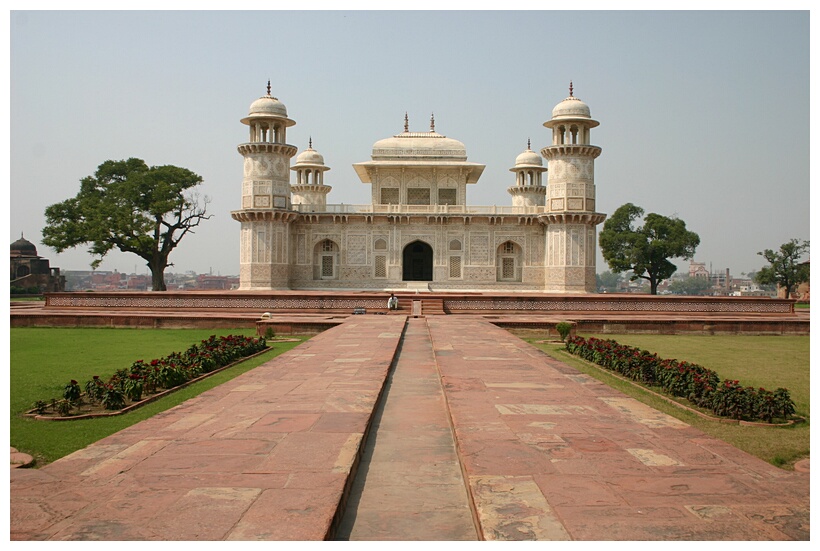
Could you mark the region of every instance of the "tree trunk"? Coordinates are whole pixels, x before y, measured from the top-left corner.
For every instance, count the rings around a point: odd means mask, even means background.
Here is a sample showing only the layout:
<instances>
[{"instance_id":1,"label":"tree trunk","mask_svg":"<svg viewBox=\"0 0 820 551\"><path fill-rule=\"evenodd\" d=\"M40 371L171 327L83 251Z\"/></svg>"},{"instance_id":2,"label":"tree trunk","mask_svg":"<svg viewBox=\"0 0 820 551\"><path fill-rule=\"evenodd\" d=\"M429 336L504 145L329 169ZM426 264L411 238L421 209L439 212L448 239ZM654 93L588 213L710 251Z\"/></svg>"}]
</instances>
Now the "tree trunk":
<instances>
[{"instance_id":1,"label":"tree trunk","mask_svg":"<svg viewBox=\"0 0 820 551\"><path fill-rule=\"evenodd\" d=\"M659 282L660 281L653 279L655 278L652 278L648 281L650 281L650 294L653 295L657 295L657 289Z\"/></svg>"},{"instance_id":2,"label":"tree trunk","mask_svg":"<svg viewBox=\"0 0 820 551\"><path fill-rule=\"evenodd\" d=\"M152 275L152 291L167 291L164 279L164 270L166 267L167 263L161 259L152 259L148 264L150 270Z\"/></svg>"}]
</instances>

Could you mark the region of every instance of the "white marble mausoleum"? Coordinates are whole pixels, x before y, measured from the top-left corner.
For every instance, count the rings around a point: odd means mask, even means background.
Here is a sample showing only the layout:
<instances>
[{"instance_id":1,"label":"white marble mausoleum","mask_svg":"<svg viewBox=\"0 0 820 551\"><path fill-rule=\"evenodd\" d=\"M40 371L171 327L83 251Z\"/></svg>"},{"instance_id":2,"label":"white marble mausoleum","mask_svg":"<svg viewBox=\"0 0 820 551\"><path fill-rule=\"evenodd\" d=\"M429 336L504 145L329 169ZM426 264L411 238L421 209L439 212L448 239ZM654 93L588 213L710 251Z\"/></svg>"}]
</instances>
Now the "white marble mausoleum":
<instances>
[{"instance_id":1,"label":"white marble mausoleum","mask_svg":"<svg viewBox=\"0 0 820 551\"><path fill-rule=\"evenodd\" d=\"M602 149L591 144L591 130L600 124L591 118L589 107L572 94L556 105L544 126L551 130L550 144L537 153L529 147L514 160L510 206L475 206L468 204L468 186L477 184L486 165L468 161L464 143L436 132L433 118L428 132L411 132L405 115L404 131L374 143L370 160L352 165L360 181L371 186L371 203L366 205L334 204L327 201L331 187L325 183L325 158L310 146L291 162L298 149L286 141L286 129L294 125L283 103L268 93L252 103L247 117L240 120L249 127L248 140L237 147L245 162L240 208L230 214L241 223L240 290L323 289L400 290L404 289L521 291L559 293L591 293L596 291L596 228L606 217L595 210L594 161Z\"/></svg>"}]
</instances>

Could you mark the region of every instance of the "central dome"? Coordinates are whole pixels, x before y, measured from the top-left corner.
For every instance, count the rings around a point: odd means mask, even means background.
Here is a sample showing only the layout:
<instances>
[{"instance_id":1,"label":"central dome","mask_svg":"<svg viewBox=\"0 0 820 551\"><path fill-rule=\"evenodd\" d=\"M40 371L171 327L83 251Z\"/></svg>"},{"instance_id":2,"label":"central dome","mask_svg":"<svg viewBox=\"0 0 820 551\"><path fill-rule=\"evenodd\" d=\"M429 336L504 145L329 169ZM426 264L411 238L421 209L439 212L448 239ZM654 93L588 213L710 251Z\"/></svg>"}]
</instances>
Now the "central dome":
<instances>
[{"instance_id":1,"label":"central dome","mask_svg":"<svg viewBox=\"0 0 820 551\"><path fill-rule=\"evenodd\" d=\"M372 155L372 160L403 159L422 159L440 158L463 161L467 159L466 149L463 143L457 140L449 138L434 131L428 132L410 132L406 131L395 136L377 141L373 146Z\"/></svg>"}]
</instances>

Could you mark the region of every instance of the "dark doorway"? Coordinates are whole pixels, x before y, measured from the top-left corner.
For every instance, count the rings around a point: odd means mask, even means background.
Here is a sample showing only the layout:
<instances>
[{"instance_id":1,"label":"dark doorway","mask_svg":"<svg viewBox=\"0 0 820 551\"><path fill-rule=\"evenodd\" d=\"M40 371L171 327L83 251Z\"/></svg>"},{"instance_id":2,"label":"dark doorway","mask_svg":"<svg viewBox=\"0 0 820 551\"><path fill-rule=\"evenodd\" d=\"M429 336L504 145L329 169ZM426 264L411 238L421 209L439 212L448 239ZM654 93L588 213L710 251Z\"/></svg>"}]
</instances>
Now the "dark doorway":
<instances>
[{"instance_id":1,"label":"dark doorway","mask_svg":"<svg viewBox=\"0 0 820 551\"><path fill-rule=\"evenodd\" d=\"M421 241L416 241L409 244L404 248L403 255L403 281L432 281L433 269L433 251L431 246Z\"/></svg>"}]
</instances>

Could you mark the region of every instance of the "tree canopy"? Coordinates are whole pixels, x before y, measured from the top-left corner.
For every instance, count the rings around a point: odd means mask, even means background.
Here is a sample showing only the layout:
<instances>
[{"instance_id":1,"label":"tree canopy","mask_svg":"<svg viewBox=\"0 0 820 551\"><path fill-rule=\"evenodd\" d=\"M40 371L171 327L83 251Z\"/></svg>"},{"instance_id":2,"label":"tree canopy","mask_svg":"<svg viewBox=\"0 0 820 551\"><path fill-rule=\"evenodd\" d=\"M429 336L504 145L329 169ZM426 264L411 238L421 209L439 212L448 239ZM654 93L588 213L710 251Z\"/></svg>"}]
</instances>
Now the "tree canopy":
<instances>
[{"instance_id":1,"label":"tree canopy","mask_svg":"<svg viewBox=\"0 0 820 551\"><path fill-rule=\"evenodd\" d=\"M211 218L206 213L208 198L199 196L195 189L202 181L201 177L187 169L169 165L148 167L142 159L131 158L118 161L107 160L99 166L94 175L83 178L80 182L80 190L75 197L47 207L45 213L47 225L43 230L43 243L59 252L85 244L90 244L89 252L96 257L90 265L96 269L108 252L114 249L135 254L144 259L152 274L152 288L156 291L165 291L164 272L169 265L169 255L182 239L204 220Z\"/></svg>"},{"instance_id":2,"label":"tree canopy","mask_svg":"<svg viewBox=\"0 0 820 551\"><path fill-rule=\"evenodd\" d=\"M801 283L808 281L810 276L810 268L808 263L800 263L799 259L809 250L809 242L792 239L790 241L781 245L778 251L768 249L757 253L765 258L769 265L762 268L754 274L754 280L760 284L775 284L786 290L785 298L789 298L793 290Z\"/></svg>"},{"instance_id":3,"label":"tree canopy","mask_svg":"<svg viewBox=\"0 0 820 551\"><path fill-rule=\"evenodd\" d=\"M653 213L646 215L643 225L635 227L634 222L642 217L645 210L628 202L618 208L605 223L599 237L602 254L612 272L619 273L632 270L631 280L644 279L650 283L650 294L657 294L658 284L672 275L678 268L668 259L673 258L692 259L700 240L697 234L686 229L685 222L675 217L668 217Z\"/></svg>"}]
</instances>

